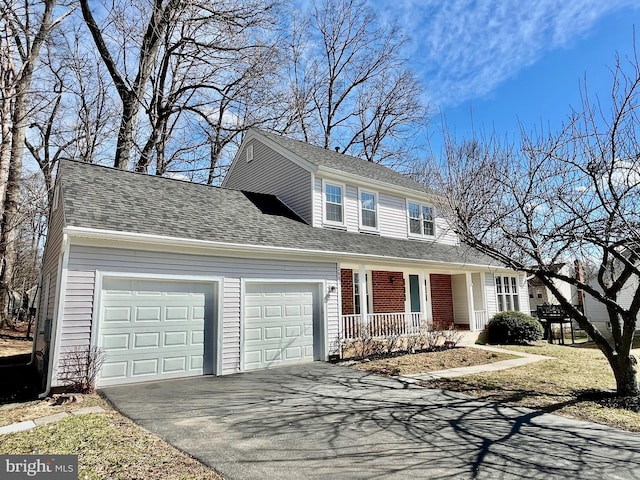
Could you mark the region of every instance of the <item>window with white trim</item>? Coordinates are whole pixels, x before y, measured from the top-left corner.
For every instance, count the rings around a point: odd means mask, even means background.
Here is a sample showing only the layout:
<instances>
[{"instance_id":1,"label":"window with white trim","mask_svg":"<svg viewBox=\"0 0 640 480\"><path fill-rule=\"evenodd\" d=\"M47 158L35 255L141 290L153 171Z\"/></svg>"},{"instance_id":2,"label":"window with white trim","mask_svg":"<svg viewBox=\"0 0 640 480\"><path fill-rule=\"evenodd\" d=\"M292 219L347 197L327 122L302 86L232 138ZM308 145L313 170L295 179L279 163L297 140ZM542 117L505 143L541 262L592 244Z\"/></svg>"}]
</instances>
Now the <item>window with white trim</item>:
<instances>
[{"instance_id":1,"label":"window with white trim","mask_svg":"<svg viewBox=\"0 0 640 480\"><path fill-rule=\"evenodd\" d=\"M253 145L248 145L246 149L246 161L248 162L252 161L254 156L254 152Z\"/></svg>"},{"instance_id":2,"label":"window with white trim","mask_svg":"<svg viewBox=\"0 0 640 480\"><path fill-rule=\"evenodd\" d=\"M409 233L412 235L435 236L435 232L434 211L432 206L412 202L408 202L407 207L409 222Z\"/></svg>"},{"instance_id":3,"label":"window with white trim","mask_svg":"<svg viewBox=\"0 0 640 480\"><path fill-rule=\"evenodd\" d=\"M335 184L325 183L324 185L325 201L325 221L329 223L342 224L344 223L344 215L343 208L344 204L343 187Z\"/></svg>"},{"instance_id":4,"label":"window with white trim","mask_svg":"<svg viewBox=\"0 0 640 480\"><path fill-rule=\"evenodd\" d=\"M506 311L511 310L516 311L520 310L518 290L518 278L515 276L495 276L496 288L496 293L498 305L498 311Z\"/></svg>"},{"instance_id":5,"label":"window with white trim","mask_svg":"<svg viewBox=\"0 0 640 480\"><path fill-rule=\"evenodd\" d=\"M377 194L372 192L360 191L360 216L361 228L377 229L378 225L377 214Z\"/></svg>"}]
</instances>

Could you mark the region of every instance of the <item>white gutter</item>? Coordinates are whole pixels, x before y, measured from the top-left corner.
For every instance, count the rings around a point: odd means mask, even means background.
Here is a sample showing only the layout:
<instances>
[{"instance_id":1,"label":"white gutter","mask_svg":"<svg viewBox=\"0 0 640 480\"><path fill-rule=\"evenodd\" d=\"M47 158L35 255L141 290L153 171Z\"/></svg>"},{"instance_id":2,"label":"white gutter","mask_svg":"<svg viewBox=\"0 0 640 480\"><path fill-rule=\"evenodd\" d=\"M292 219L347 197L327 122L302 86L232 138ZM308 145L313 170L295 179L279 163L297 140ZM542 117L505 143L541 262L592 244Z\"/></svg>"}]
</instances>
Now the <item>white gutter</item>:
<instances>
[{"instance_id":1,"label":"white gutter","mask_svg":"<svg viewBox=\"0 0 640 480\"><path fill-rule=\"evenodd\" d=\"M360 262L368 260L372 262L383 261L394 263L405 263L410 262L431 265L437 265L456 266L462 269L468 267L485 268L491 270L501 269L497 266L484 264L472 264L461 262L449 262L400 257L345 252L326 250L316 250L288 247L266 246L184 238L151 234L128 232L69 226L64 228L64 233L70 237L134 242L159 245L210 248L231 252L243 252L268 253L311 256L325 258L330 257L348 260L353 259ZM506 271L511 271L510 269L502 268Z\"/></svg>"},{"instance_id":2,"label":"white gutter","mask_svg":"<svg viewBox=\"0 0 640 480\"><path fill-rule=\"evenodd\" d=\"M70 242L67 234L63 233L56 286L55 303L57 309L54 313L50 328L49 349L49 358L47 368L47 382L45 391L40 394L38 398L43 398L47 397L51 389L53 368L56 365L59 358L60 340L61 336L57 335L58 325L58 321L62 318L64 309L64 297L66 289L69 254Z\"/></svg>"}]
</instances>

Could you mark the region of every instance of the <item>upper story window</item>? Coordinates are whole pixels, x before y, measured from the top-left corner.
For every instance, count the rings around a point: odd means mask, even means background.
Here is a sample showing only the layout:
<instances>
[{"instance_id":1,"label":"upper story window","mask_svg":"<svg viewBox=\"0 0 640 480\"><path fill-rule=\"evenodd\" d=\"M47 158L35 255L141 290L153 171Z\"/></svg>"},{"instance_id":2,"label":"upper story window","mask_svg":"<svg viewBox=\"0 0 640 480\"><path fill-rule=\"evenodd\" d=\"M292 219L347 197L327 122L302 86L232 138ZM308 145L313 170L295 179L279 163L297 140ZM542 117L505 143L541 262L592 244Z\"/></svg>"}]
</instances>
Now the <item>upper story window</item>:
<instances>
[{"instance_id":1,"label":"upper story window","mask_svg":"<svg viewBox=\"0 0 640 480\"><path fill-rule=\"evenodd\" d=\"M498 311L505 311L509 310L520 311L518 291L518 281L516 276L495 276L496 286L496 290L498 305Z\"/></svg>"},{"instance_id":2,"label":"upper story window","mask_svg":"<svg viewBox=\"0 0 640 480\"><path fill-rule=\"evenodd\" d=\"M340 224L341 226L344 222L344 187L341 185L326 183L324 184L325 202L325 221L328 223Z\"/></svg>"},{"instance_id":3,"label":"upper story window","mask_svg":"<svg viewBox=\"0 0 640 480\"><path fill-rule=\"evenodd\" d=\"M370 229L378 229L377 208L377 194L372 192L360 191L360 227Z\"/></svg>"},{"instance_id":4,"label":"upper story window","mask_svg":"<svg viewBox=\"0 0 640 480\"><path fill-rule=\"evenodd\" d=\"M412 202L408 202L407 206L409 221L409 233L413 235L435 236L435 231L434 212L432 206Z\"/></svg>"},{"instance_id":5,"label":"upper story window","mask_svg":"<svg viewBox=\"0 0 640 480\"><path fill-rule=\"evenodd\" d=\"M246 161L249 162L253 160L254 154L253 144L249 145L248 145L246 149Z\"/></svg>"}]
</instances>

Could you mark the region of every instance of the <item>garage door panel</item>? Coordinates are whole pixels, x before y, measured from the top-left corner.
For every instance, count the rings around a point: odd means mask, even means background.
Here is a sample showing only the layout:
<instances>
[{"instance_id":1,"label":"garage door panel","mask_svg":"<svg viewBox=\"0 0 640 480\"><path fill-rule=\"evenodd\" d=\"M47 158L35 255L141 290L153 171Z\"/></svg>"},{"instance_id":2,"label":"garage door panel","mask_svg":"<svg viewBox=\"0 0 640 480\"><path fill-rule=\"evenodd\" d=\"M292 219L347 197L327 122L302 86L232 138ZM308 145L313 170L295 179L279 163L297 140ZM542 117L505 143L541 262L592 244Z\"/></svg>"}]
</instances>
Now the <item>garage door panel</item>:
<instances>
[{"instance_id":1,"label":"garage door panel","mask_svg":"<svg viewBox=\"0 0 640 480\"><path fill-rule=\"evenodd\" d=\"M245 306L244 345L244 369L248 370L309 361L314 360L313 339L314 310L318 307L313 303L318 301L318 287L313 284L259 284L250 283L246 285Z\"/></svg>"},{"instance_id":2,"label":"garage door panel","mask_svg":"<svg viewBox=\"0 0 640 480\"><path fill-rule=\"evenodd\" d=\"M168 373L183 372L187 370L187 361L188 361L187 357L170 357L163 359L163 370L161 371Z\"/></svg>"},{"instance_id":3,"label":"garage door panel","mask_svg":"<svg viewBox=\"0 0 640 480\"><path fill-rule=\"evenodd\" d=\"M137 332L132 334L134 339L132 348L138 349L141 348L158 348L160 345L160 333L156 332L144 333L137 333Z\"/></svg>"},{"instance_id":4,"label":"garage door panel","mask_svg":"<svg viewBox=\"0 0 640 480\"><path fill-rule=\"evenodd\" d=\"M301 336L302 334L303 327L299 325L294 325L292 326L286 326L285 329L285 336L288 338Z\"/></svg>"},{"instance_id":5,"label":"garage door panel","mask_svg":"<svg viewBox=\"0 0 640 480\"><path fill-rule=\"evenodd\" d=\"M160 322L162 317L161 312L161 308L157 306L138 306L133 308L134 314L133 321L138 322Z\"/></svg>"},{"instance_id":6,"label":"garage door panel","mask_svg":"<svg viewBox=\"0 0 640 480\"><path fill-rule=\"evenodd\" d=\"M110 380L127 379L127 372L128 362L124 361L116 362L105 362L101 370L101 380L106 381Z\"/></svg>"},{"instance_id":7,"label":"garage door panel","mask_svg":"<svg viewBox=\"0 0 640 480\"><path fill-rule=\"evenodd\" d=\"M129 348L129 334L110 334L106 335L103 335L102 348L107 351L116 350L123 350Z\"/></svg>"},{"instance_id":8,"label":"garage door panel","mask_svg":"<svg viewBox=\"0 0 640 480\"><path fill-rule=\"evenodd\" d=\"M105 348L107 357L100 374L99 386L203 374L205 346L205 302L213 302L213 290L211 284L202 284L155 280L151 281L105 278L102 285L108 289L102 293L101 317L99 321L99 346Z\"/></svg>"},{"instance_id":9,"label":"garage door panel","mask_svg":"<svg viewBox=\"0 0 640 480\"><path fill-rule=\"evenodd\" d=\"M165 332L163 346L167 347L176 346L187 346L188 332L181 331L179 332Z\"/></svg>"},{"instance_id":10,"label":"garage door panel","mask_svg":"<svg viewBox=\"0 0 640 480\"><path fill-rule=\"evenodd\" d=\"M168 321L179 321L177 322L188 321L190 318L190 309L186 306L181 306L179 307L166 307L165 312L165 320Z\"/></svg>"},{"instance_id":11,"label":"garage door panel","mask_svg":"<svg viewBox=\"0 0 640 480\"><path fill-rule=\"evenodd\" d=\"M102 320L103 323L110 322L116 322L120 323L125 322L130 322L131 318L131 309L128 307L110 307L104 307L103 311Z\"/></svg>"},{"instance_id":12,"label":"garage door panel","mask_svg":"<svg viewBox=\"0 0 640 480\"><path fill-rule=\"evenodd\" d=\"M278 318L278 319L282 317L282 306L280 305L265 305L264 307L263 316L266 318Z\"/></svg>"}]
</instances>

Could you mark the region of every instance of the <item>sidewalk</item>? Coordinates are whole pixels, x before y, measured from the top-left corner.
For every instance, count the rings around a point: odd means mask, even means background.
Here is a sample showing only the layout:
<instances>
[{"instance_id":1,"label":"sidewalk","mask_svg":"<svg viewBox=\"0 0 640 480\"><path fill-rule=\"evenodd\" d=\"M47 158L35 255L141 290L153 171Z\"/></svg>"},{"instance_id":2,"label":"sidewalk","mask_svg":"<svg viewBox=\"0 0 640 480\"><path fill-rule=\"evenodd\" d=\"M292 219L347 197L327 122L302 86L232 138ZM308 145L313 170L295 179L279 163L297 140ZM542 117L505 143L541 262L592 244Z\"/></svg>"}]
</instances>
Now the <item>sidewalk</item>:
<instances>
[{"instance_id":1,"label":"sidewalk","mask_svg":"<svg viewBox=\"0 0 640 480\"><path fill-rule=\"evenodd\" d=\"M105 410L99 406L93 406L89 407L86 407L74 410L70 412L62 412L55 414L37 418L32 420L23 421L0 427L0 435L30 430L38 426L56 422L70 415L81 415L101 413L105 413Z\"/></svg>"},{"instance_id":2,"label":"sidewalk","mask_svg":"<svg viewBox=\"0 0 640 480\"><path fill-rule=\"evenodd\" d=\"M398 377L402 380L411 383L415 383L419 381L459 377L478 373L498 371L521 366L540 361L552 359L552 357L508 350L502 348L471 344L463 345L468 348L474 348L482 350L508 354L520 357L518 358L500 361L492 363L448 369Z\"/></svg>"}]
</instances>

